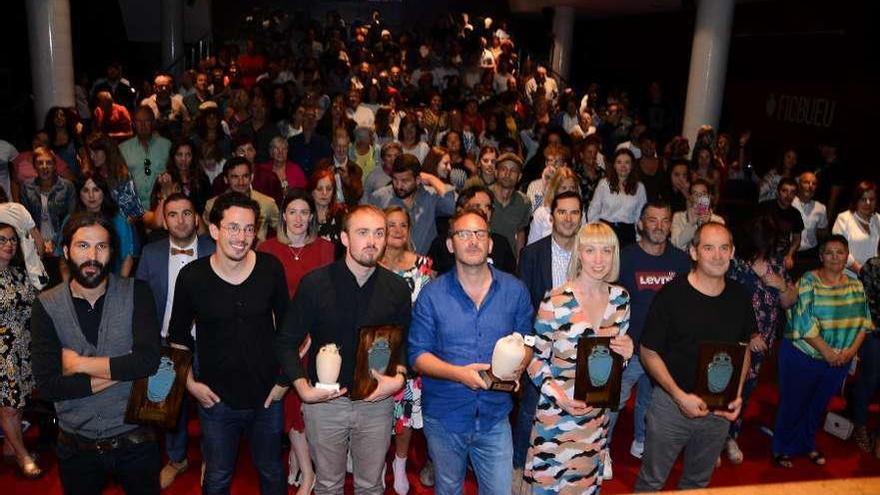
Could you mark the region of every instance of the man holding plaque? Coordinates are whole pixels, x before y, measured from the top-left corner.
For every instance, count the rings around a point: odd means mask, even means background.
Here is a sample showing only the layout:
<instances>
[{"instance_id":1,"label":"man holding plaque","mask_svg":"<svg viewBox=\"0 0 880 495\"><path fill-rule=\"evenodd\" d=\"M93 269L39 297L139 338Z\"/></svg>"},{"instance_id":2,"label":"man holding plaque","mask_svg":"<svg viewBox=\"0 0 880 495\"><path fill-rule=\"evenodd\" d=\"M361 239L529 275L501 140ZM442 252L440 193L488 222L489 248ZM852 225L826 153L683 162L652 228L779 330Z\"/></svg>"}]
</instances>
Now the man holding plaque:
<instances>
[{"instance_id":1,"label":"man holding plaque","mask_svg":"<svg viewBox=\"0 0 880 495\"><path fill-rule=\"evenodd\" d=\"M531 349L516 346L518 336L507 337L514 331L530 337L533 332L533 311L528 290L519 280L491 266L487 261L492 245L487 218L481 210L461 209L450 220L447 247L456 257L455 269L439 277L425 287L416 302L409 337L409 361L423 376L423 403L424 431L428 441L429 454L435 465L435 492L439 495L459 494L462 489L469 459L476 475L481 494L509 495L512 481L512 444L510 424L507 419L512 407L510 392L488 390L495 380L516 381L532 354ZM508 352L498 353L495 348L509 348L520 360L506 373L490 367L489 362L510 364Z\"/></svg>"},{"instance_id":2,"label":"man holding plaque","mask_svg":"<svg viewBox=\"0 0 880 495\"><path fill-rule=\"evenodd\" d=\"M383 340L375 337L369 344L365 339L378 334L371 327L397 326L399 342L404 343L411 316L411 295L408 284L401 278L378 264L386 243L386 220L382 211L372 205L361 205L351 210L344 220L341 240L347 250L343 259L309 273L302 278L276 342L276 351L283 368L303 401L303 414L316 465L315 494L342 494L345 480L347 452L351 452L356 493L384 494L383 471L391 437L394 401L392 396L404 386L406 374L404 345L395 345L395 335ZM299 355L300 346L307 335L311 336L307 370L303 368ZM374 389L364 397L354 396L365 380L372 381ZM384 354L384 373L375 371L373 364L379 354ZM363 366L360 353L369 361L369 368Z\"/></svg>"},{"instance_id":3,"label":"man holding plaque","mask_svg":"<svg viewBox=\"0 0 880 495\"><path fill-rule=\"evenodd\" d=\"M109 476L115 477L127 494L159 494L160 457L158 438L150 428L125 423L125 415L134 380L156 373L160 359L159 325L151 292L146 283L117 277L109 272L117 240L113 226L100 214L82 213L71 216L63 230L63 251L72 279L45 292L34 303L31 323L33 372L42 398L54 401L60 429L57 448L61 483L65 493L100 494Z\"/></svg>"},{"instance_id":4,"label":"man holding plaque","mask_svg":"<svg viewBox=\"0 0 880 495\"><path fill-rule=\"evenodd\" d=\"M680 276L665 285L655 297L645 322L641 339L640 361L656 384L646 418L647 430L642 466L635 487L636 492L660 491L679 453L684 449L684 465L678 489L700 488L708 485L718 456L723 447L730 424L740 413L742 385L748 365L748 353L737 363L736 352L758 331L750 297L741 286L725 277L734 253L732 236L724 225L709 221L697 229L688 250L694 266L687 276ZM712 386L722 382L722 388L734 387L735 398L724 406L710 412L706 396L696 395L702 375L708 374ZM718 363L701 363L701 350L705 345L727 346L726 351L715 353Z\"/></svg>"}]
</instances>

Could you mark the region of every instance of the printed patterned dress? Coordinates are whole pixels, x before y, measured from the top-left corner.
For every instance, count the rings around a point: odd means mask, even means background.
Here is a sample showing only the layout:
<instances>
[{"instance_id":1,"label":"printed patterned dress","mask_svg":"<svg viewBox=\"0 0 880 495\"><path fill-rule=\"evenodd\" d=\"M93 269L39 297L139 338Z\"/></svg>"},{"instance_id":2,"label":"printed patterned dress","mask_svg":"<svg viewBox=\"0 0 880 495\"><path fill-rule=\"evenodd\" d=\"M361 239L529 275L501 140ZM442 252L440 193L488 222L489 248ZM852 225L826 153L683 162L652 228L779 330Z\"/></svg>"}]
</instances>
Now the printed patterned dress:
<instances>
[{"instance_id":1,"label":"printed patterned dress","mask_svg":"<svg viewBox=\"0 0 880 495\"><path fill-rule=\"evenodd\" d=\"M400 433L404 428L421 429L423 425L423 420L421 408L421 398L422 384L420 376L412 376L407 378L405 385L394 397L395 402L393 414L394 433ZM407 270L393 272L405 279L411 290L413 304L423 287L434 278L435 273L432 269L432 259L424 256L417 256L414 266Z\"/></svg>"},{"instance_id":2,"label":"printed patterned dress","mask_svg":"<svg viewBox=\"0 0 880 495\"><path fill-rule=\"evenodd\" d=\"M578 340L583 334L601 336L612 335L604 327L617 326L621 335L627 332L630 315L630 297L626 290L618 286L609 286L608 302L603 317L602 328L598 332L592 329L571 288L566 284L551 291L541 303L535 326L536 340L533 360L528 370L533 381L541 390L524 473L525 479L532 484L532 493L597 494L601 485L602 455L606 442L608 419L607 410L598 408L583 416L572 416L556 405L548 387L550 380L554 380L569 397L573 396L575 382L577 345Z\"/></svg>"},{"instance_id":3,"label":"printed patterned dress","mask_svg":"<svg viewBox=\"0 0 880 495\"><path fill-rule=\"evenodd\" d=\"M23 408L34 387L34 379L32 374L29 351L30 343L30 333L28 329L32 304L36 296L36 291L29 281L26 271L17 267L10 267L0 271L0 407Z\"/></svg>"}]
</instances>

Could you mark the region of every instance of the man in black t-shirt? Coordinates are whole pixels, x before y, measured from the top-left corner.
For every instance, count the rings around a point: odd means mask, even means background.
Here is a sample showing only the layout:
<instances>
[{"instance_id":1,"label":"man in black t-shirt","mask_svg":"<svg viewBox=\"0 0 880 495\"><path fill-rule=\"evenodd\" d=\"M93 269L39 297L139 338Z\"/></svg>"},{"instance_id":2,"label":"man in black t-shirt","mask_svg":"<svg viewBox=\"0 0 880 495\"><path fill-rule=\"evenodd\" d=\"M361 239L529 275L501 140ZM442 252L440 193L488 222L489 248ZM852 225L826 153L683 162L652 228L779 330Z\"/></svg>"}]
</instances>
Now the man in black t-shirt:
<instances>
[{"instance_id":1,"label":"man in black t-shirt","mask_svg":"<svg viewBox=\"0 0 880 495\"><path fill-rule=\"evenodd\" d=\"M795 255L800 247L801 235L804 228L803 218L798 210L792 206L793 201L797 194L798 187L794 179L785 177L781 179L777 187L777 198L759 203L758 213L773 216L776 221L781 241L781 249L785 250L781 254L784 258L785 269L790 270L794 267Z\"/></svg>"},{"instance_id":2,"label":"man in black t-shirt","mask_svg":"<svg viewBox=\"0 0 880 495\"><path fill-rule=\"evenodd\" d=\"M710 341L736 343L746 342L757 329L750 297L740 285L725 278L734 250L731 233L721 224L710 222L700 226L688 250L695 266L688 275L678 277L664 286L654 299L643 330L640 355L641 362L656 384L647 415L647 434L642 466L635 487L636 492L661 491L679 453L684 450L684 466L678 489L705 487L709 483L714 466L726 438L730 423L740 414L742 385L748 365L748 353L739 382L739 393L728 409L710 413L704 401L694 393L701 343Z\"/></svg>"}]
</instances>

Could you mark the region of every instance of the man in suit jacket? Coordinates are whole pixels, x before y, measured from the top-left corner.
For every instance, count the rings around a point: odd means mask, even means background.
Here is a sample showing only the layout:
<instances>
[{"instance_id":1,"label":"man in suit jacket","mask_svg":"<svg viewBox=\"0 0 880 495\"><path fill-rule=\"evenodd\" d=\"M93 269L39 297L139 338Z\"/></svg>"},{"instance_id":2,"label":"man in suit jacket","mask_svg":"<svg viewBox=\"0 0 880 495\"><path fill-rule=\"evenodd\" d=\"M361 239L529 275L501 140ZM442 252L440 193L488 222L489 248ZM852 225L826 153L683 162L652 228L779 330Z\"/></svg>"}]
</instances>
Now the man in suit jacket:
<instances>
[{"instance_id":1,"label":"man in suit jacket","mask_svg":"<svg viewBox=\"0 0 880 495\"><path fill-rule=\"evenodd\" d=\"M572 256L578 256L573 251L577 235L581 226L582 212L582 198L577 192L565 192L555 196L551 203L551 213L552 231L550 235L524 248L521 255L519 267L519 274L529 291L533 305L536 311L548 290L566 283L569 263ZM521 386L523 390L518 416L513 433L514 451L513 465L518 471L514 476L514 480L523 479L519 474L524 466L539 393L530 380L525 379Z\"/></svg>"},{"instance_id":2,"label":"man in suit jacket","mask_svg":"<svg viewBox=\"0 0 880 495\"><path fill-rule=\"evenodd\" d=\"M149 244L144 247L135 278L146 281L149 285L154 296L158 318L162 322L161 333L163 339L167 338L172 305L174 297L174 286L179 272L186 264L196 259L209 256L216 250L213 240L207 235L197 236L199 218L192 201L182 193L175 193L167 197L164 206L164 218L169 237ZM188 468L187 452L187 404L184 402L177 429L166 433L166 449L169 461L160 474L160 485L162 489L168 488L177 476Z\"/></svg>"}]
</instances>

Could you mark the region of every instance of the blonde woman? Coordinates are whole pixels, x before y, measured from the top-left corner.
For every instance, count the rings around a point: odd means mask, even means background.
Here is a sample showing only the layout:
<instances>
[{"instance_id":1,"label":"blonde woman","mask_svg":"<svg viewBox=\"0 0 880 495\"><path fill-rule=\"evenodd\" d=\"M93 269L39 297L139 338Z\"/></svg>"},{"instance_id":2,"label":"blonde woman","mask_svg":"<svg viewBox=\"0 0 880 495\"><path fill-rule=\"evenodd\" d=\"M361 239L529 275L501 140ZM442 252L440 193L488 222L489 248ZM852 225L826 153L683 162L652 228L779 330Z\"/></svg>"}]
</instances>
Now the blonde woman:
<instances>
[{"instance_id":1,"label":"blonde woman","mask_svg":"<svg viewBox=\"0 0 880 495\"><path fill-rule=\"evenodd\" d=\"M565 167L559 167L550 179L542 204L534 211L528 237L527 244L531 244L551 234L552 229L551 215L551 205L554 198L559 194L566 192L575 192L580 194L579 178L571 168Z\"/></svg>"},{"instance_id":2,"label":"blonde woman","mask_svg":"<svg viewBox=\"0 0 880 495\"><path fill-rule=\"evenodd\" d=\"M524 473L526 481L532 484L532 494L567 492L589 494L597 492L602 481L607 426L609 418L607 409L595 408L584 402L573 398L576 370L577 343L582 336L612 336L611 351L628 360L633 355L634 343L627 333L630 315L630 297L625 289L612 283L618 277L620 265L619 242L611 227L599 221L583 226L577 234L566 283L550 291L540 305L535 327L534 357L528 368L529 376L541 390ZM578 455L572 457L565 452L577 451Z\"/></svg>"}]
</instances>

